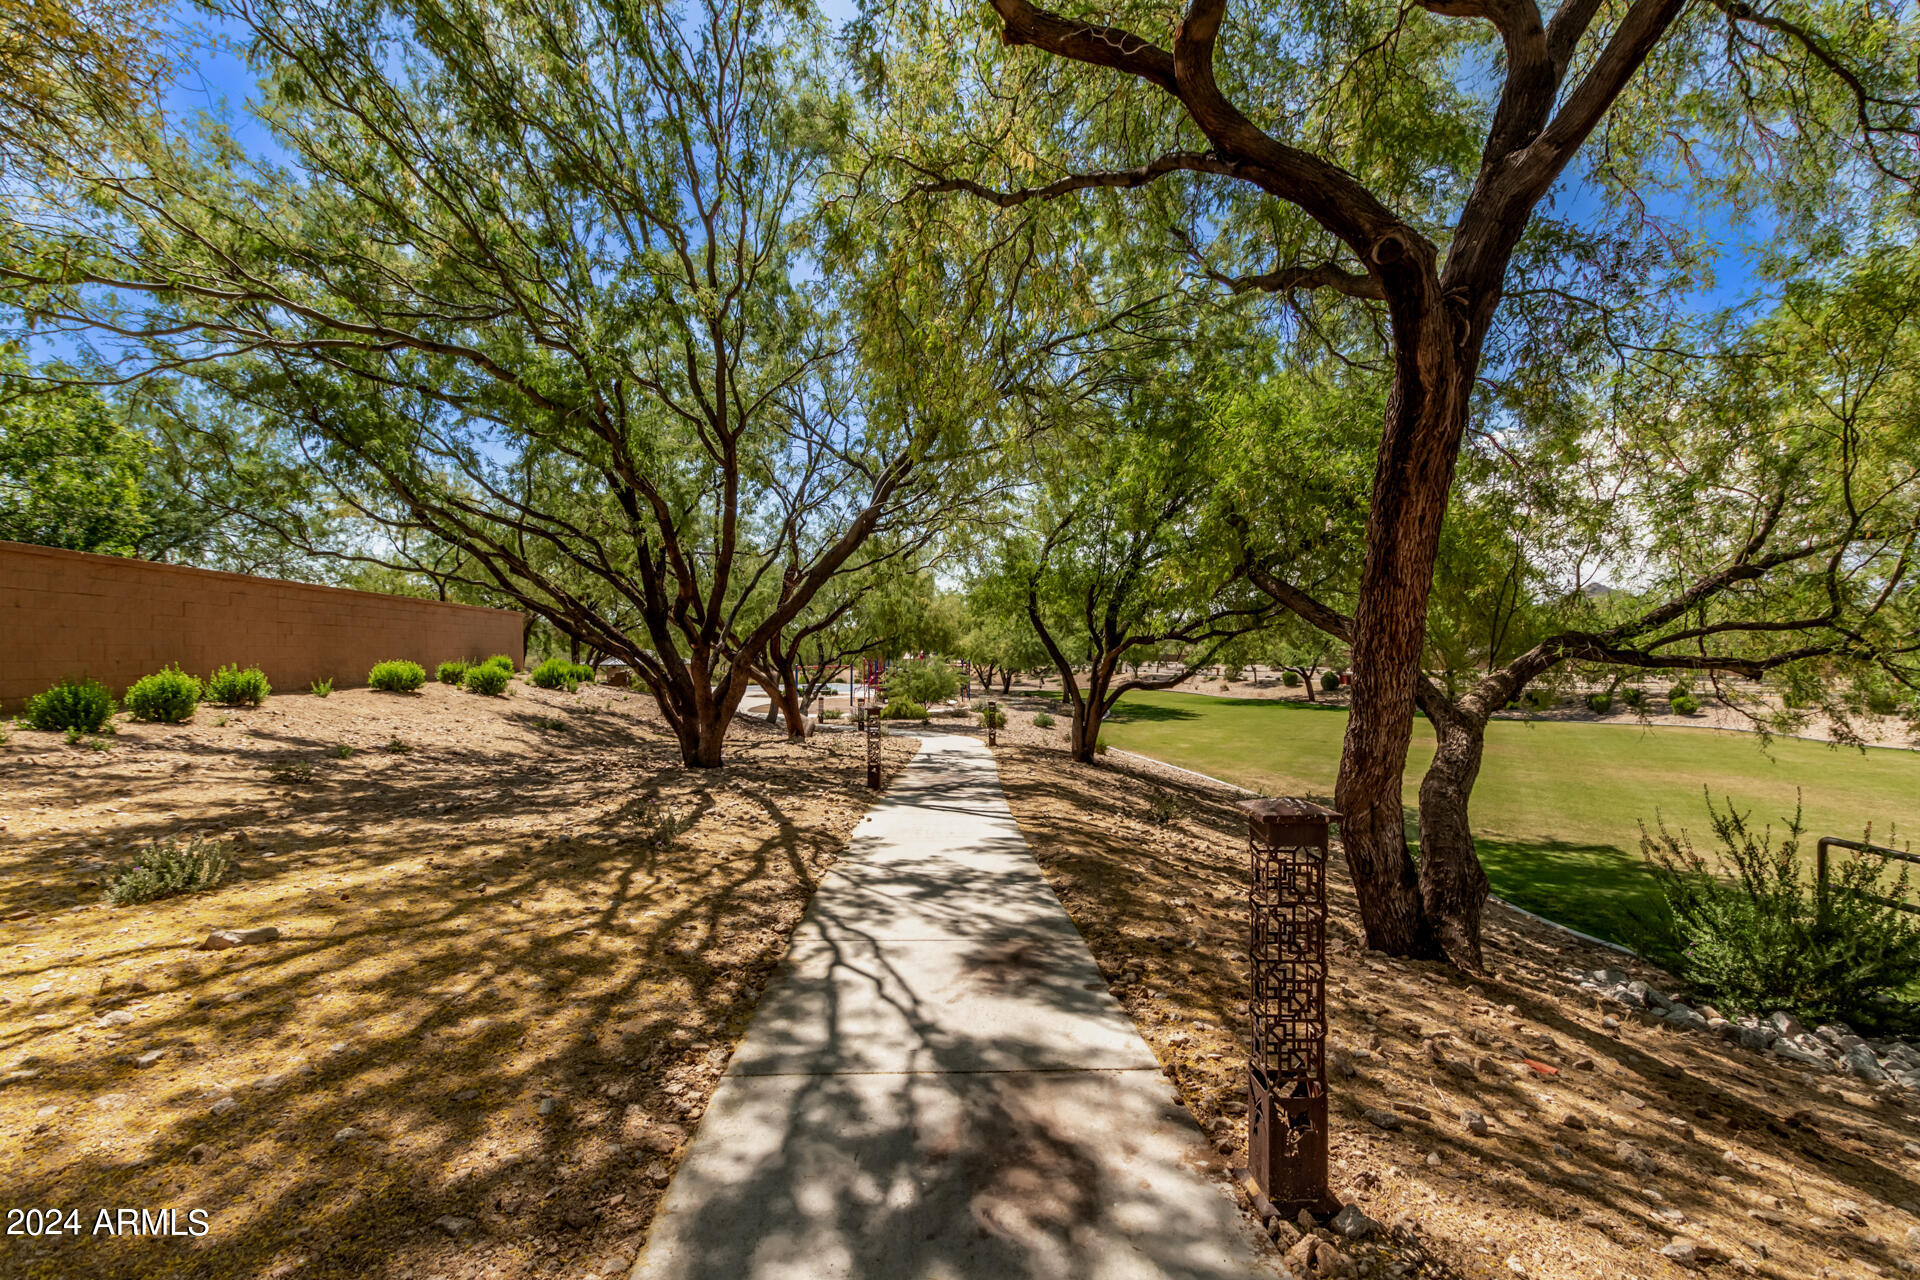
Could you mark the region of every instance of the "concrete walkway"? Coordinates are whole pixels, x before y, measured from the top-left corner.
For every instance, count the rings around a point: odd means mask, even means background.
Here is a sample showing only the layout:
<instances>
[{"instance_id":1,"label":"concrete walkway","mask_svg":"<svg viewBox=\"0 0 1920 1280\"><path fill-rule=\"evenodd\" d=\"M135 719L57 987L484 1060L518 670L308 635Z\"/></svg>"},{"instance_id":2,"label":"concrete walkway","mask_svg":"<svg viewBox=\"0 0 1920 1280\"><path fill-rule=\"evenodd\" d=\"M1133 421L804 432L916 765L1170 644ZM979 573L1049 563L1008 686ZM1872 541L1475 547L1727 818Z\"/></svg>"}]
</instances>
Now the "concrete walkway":
<instances>
[{"instance_id":1,"label":"concrete walkway","mask_svg":"<svg viewBox=\"0 0 1920 1280\"><path fill-rule=\"evenodd\" d=\"M1017 1280L1244 1280L1278 1274L1261 1239L1221 1184L1192 1167L1212 1154L1099 973L1091 954L1043 878L1010 814L990 752L974 737L929 733L908 768L856 829L848 851L821 884L656 1216L633 1280Z\"/></svg>"}]
</instances>

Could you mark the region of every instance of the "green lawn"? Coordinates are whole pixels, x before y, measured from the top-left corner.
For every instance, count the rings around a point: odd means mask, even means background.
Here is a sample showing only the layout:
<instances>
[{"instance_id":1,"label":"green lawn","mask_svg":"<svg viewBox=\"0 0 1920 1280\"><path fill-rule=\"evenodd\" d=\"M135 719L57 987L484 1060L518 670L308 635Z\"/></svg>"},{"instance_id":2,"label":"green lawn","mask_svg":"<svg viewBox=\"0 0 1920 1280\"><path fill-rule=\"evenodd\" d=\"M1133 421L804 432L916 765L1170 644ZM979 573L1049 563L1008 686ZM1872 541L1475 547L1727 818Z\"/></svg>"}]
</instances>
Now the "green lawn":
<instances>
[{"instance_id":1,"label":"green lawn","mask_svg":"<svg viewBox=\"0 0 1920 1280\"><path fill-rule=\"evenodd\" d=\"M1764 751L1754 735L1720 731L1596 724L1498 721L1489 727L1485 758L1471 809L1480 852L1496 893L1518 905L1587 932L1631 943L1639 932L1635 922L1661 906L1639 857L1639 823L1660 819L1693 833L1697 845L1712 844L1701 789L1752 812L1756 825L1790 816L1800 790L1810 859L1812 839L1822 833L1857 838L1869 822L1880 843L1896 828L1901 845L1920 824L1920 753L1883 749L1860 751L1777 737ZM1292 703L1152 692L1125 697L1102 733L1107 743L1273 794L1331 795L1347 713ZM1416 725L1406 784L1410 836L1419 779L1431 754L1432 736L1421 719Z\"/></svg>"}]
</instances>

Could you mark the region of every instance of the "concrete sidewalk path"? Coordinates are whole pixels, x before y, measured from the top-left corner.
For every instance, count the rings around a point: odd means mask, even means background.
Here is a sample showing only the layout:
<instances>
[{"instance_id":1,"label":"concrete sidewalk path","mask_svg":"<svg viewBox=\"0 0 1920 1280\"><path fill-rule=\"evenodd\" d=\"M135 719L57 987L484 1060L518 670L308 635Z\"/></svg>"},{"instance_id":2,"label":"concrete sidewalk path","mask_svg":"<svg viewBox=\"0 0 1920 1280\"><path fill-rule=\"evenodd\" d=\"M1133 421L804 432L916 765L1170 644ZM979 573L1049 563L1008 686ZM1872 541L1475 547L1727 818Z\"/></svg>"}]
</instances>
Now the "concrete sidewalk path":
<instances>
[{"instance_id":1,"label":"concrete sidewalk path","mask_svg":"<svg viewBox=\"0 0 1920 1280\"><path fill-rule=\"evenodd\" d=\"M972 736L933 734L856 830L847 852L822 881L657 1213L633 1280L1160 1280L1246 1280L1276 1276L1272 1252L1221 1184L1196 1167L1214 1158L1042 875L1009 811L991 753Z\"/></svg>"}]
</instances>

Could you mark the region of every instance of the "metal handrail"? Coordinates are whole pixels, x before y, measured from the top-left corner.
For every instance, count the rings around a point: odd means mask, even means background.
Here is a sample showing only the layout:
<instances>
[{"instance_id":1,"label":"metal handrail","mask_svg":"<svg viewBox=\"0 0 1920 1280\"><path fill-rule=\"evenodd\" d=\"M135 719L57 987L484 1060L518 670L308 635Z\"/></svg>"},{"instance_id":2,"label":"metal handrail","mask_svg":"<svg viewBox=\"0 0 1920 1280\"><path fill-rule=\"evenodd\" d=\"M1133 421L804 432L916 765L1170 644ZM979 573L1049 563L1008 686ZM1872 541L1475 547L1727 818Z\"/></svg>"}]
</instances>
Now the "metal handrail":
<instances>
[{"instance_id":1,"label":"metal handrail","mask_svg":"<svg viewBox=\"0 0 1920 1280\"><path fill-rule=\"evenodd\" d=\"M1828 849L1832 847L1871 853L1920 865L1920 856L1908 851L1836 837L1824 836L1818 839L1816 846L1817 903L1820 915L1824 918L1828 894ZM1862 897L1871 902L1914 914L1920 914L1920 906L1880 895L1862 893Z\"/></svg>"}]
</instances>

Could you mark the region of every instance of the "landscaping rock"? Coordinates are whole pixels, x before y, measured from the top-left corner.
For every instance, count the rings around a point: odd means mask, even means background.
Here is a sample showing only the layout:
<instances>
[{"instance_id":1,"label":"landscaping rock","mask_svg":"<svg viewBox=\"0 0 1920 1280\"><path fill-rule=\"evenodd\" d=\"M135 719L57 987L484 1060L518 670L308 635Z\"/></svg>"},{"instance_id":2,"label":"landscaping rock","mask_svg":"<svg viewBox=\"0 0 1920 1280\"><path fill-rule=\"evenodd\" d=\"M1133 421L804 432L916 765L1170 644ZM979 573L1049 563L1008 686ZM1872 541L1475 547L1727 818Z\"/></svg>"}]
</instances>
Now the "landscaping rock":
<instances>
[{"instance_id":1,"label":"landscaping rock","mask_svg":"<svg viewBox=\"0 0 1920 1280\"><path fill-rule=\"evenodd\" d=\"M157 1064L165 1054L164 1050L157 1049L144 1052L133 1058L133 1065L138 1068L148 1068Z\"/></svg>"},{"instance_id":2,"label":"landscaping rock","mask_svg":"<svg viewBox=\"0 0 1920 1280\"><path fill-rule=\"evenodd\" d=\"M1348 1204L1338 1211L1330 1221L1329 1228L1336 1234L1349 1241L1361 1240L1379 1231L1381 1226L1369 1217L1356 1205Z\"/></svg>"},{"instance_id":3,"label":"landscaping rock","mask_svg":"<svg viewBox=\"0 0 1920 1280\"><path fill-rule=\"evenodd\" d=\"M233 1097L229 1096L221 1098L214 1102L210 1108L210 1114L217 1116L225 1116L236 1110L239 1104Z\"/></svg>"},{"instance_id":4,"label":"landscaping rock","mask_svg":"<svg viewBox=\"0 0 1920 1280\"><path fill-rule=\"evenodd\" d=\"M125 1010L114 1010L103 1015L97 1020L96 1025L103 1028L126 1025L132 1023L135 1019L135 1014Z\"/></svg>"},{"instance_id":5,"label":"landscaping rock","mask_svg":"<svg viewBox=\"0 0 1920 1280\"><path fill-rule=\"evenodd\" d=\"M1842 1059L1842 1069L1849 1075L1870 1083L1879 1083L1889 1079L1888 1073L1884 1070L1872 1049L1862 1041L1858 1041L1845 1050Z\"/></svg>"},{"instance_id":6,"label":"landscaping rock","mask_svg":"<svg viewBox=\"0 0 1920 1280\"><path fill-rule=\"evenodd\" d=\"M1685 1237L1675 1237L1659 1249L1660 1255L1684 1266L1696 1266L1699 1260L1696 1244L1692 1239Z\"/></svg>"},{"instance_id":7,"label":"landscaping rock","mask_svg":"<svg viewBox=\"0 0 1920 1280\"><path fill-rule=\"evenodd\" d=\"M1363 1118L1378 1128L1391 1132L1400 1130L1403 1126L1403 1122L1399 1116L1390 1111L1377 1108L1368 1108L1363 1113Z\"/></svg>"},{"instance_id":8,"label":"landscaping rock","mask_svg":"<svg viewBox=\"0 0 1920 1280\"><path fill-rule=\"evenodd\" d=\"M1469 1110L1462 1113L1461 1120L1467 1131L1475 1136L1487 1136L1489 1132L1489 1127L1486 1117L1477 1111Z\"/></svg>"},{"instance_id":9,"label":"landscaping rock","mask_svg":"<svg viewBox=\"0 0 1920 1280\"><path fill-rule=\"evenodd\" d=\"M1657 1172L1659 1167L1657 1161L1641 1148L1631 1142L1623 1140L1616 1144L1615 1153L1617 1159L1630 1170L1643 1175L1651 1175Z\"/></svg>"},{"instance_id":10,"label":"landscaping rock","mask_svg":"<svg viewBox=\"0 0 1920 1280\"><path fill-rule=\"evenodd\" d=\"M1313 1235L1302 1237L1286 1255L1287 1266L1299 1280L1354 1280L1358 1273L1354 1262L1332 1244Z\"/></svg>"},{"instance_id":11,"label":"landscaping rock","mask_svg":"<svg viewBox=\"0 0 1920 1280\"><path fill-rule=\"evenodd\" d=\"M263 926L244 930L215 930L195 949L214 951L264 943L277 940L280 934L276 926Z\"/></svg>"},{"instance_id":12,"label":"landscaping rock","mask_svg":"<svg viewBox=\"0 0 1920 1280\"><path fill-rule=\"evenodd\" d=\"M462 1237L472 1230L475 1224L473 1220L452 1215L444 1215L436 1220L435 1225L449 1236L457 1239Z\"/></svg>"}]
</instances>

